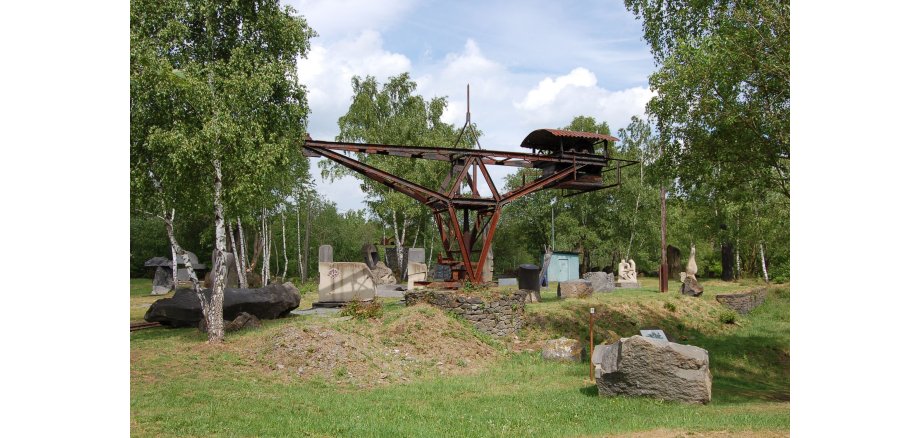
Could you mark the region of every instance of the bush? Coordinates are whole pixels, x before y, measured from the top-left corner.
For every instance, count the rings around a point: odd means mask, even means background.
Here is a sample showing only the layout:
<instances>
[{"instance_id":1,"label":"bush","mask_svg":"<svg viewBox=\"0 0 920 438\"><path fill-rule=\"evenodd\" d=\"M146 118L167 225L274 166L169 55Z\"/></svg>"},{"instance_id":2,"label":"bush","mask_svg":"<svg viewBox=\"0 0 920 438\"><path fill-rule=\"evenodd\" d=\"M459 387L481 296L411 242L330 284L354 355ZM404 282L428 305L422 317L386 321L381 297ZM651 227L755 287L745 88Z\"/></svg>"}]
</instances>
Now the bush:
<instances>
[{"instance_id":1,"label":"bush","mask_svg":"<svg viewBox=\"0 0 920 438\"><path fill-rule=\"evenodd\" d=\"M735 324L737 317L737 312L730 310L724 310L719 315L719 319L721 323L726 324Z\"/></svg>"},{"instance_id":2,"label":"bush","mask_svg":"<svg viewBox=\"0 0 920 438\"><path fill-rule=\"evenodd\" d=\"M351 316L358 319L364 319L375 318L379 316L381 312L381 304L376 298L371 301L365 302L355 300L349 301L344 307L340 313L344 316Z\"/></svg>"}]
</instances>

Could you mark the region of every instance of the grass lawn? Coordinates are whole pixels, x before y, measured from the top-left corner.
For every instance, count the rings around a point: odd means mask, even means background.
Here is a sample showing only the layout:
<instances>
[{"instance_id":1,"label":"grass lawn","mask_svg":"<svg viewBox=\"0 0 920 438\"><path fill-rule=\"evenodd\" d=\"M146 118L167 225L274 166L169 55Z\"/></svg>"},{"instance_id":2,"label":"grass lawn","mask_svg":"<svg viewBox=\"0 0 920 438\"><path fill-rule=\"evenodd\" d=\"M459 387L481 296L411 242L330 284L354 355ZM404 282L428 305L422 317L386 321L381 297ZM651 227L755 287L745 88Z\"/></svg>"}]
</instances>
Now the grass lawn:
<instances>
[{"instance_id":1,"label":"grass lawn","mask_svg":"<svg viewBox=\"0 0 920 438\"><path fill-rule=\"evenodd\" d=\"M276 341L285 330L316 327L366 334L414 311L387 299L379 322L300 316L264 322L262 328L228 335L224 346L205 345L205 336L194 329L155 328L131 333L131 435L148 436L603 436L644 431L645 436L679 436L684 433L724 436L788 436L789 424L789 286L770 286L767 303L732 324L723 324L719 319L724 310L714 299L714 294L741 290L751 285L703 280L705 292L701 299L678 296L679 285L672 281L669 294L656 293L657 280L641 279L643 288L624 292L597 294L590 299L557 301L554 284L542 294L545 302L526 305L527 322L518 339L494 343L496 354L473 372L440 376L426 372L408 382L358 388L344 374L334 378L306 377L276 369L251 351ZM637 334L640 327L661 327L675 340L708 349L713 377L713 401L708 406L687 405L642 398L598 397L596 386L587 381L588 363L561 364L542 361L536 348L542 340L560 336L587 339L587 307L597 308L595 340L599 343ZM150 279L132 279L131 284L131 321L143 319L144 305L160 297L149 297ZM314 300L315 286L305 294L303 308ZM476 337L470 330L463 336Z\"/></svg>"}]
</instances>

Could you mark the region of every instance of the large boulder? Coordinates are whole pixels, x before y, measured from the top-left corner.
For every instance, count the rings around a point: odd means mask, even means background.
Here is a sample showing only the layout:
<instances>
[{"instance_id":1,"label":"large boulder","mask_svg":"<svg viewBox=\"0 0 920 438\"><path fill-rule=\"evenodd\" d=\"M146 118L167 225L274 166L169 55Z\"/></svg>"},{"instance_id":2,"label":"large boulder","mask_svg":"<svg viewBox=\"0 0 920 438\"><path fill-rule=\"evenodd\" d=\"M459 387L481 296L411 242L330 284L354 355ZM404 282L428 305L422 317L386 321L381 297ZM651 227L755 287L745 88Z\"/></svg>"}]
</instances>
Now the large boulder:
<instances>
[{"instance_id":1,"label":"large boulder","mask_svg":"<svg viewBox=\"0 0 920 438\"><path fill-rule=\"evenodd\" d=\"M616 286L615 281L615 274L610 274L603 272L598 271L594 272L588 272L584 274L583 279L590 282L595 293L596 292L610 292L614 291Z\"/></svg>"},{"instance_id":2,"label":"large boulder","mask_svg":"<svg viewBox=\"0 0 920 438\"><path fill-rule=\"evenodd\" d=\"M282 285L271 285L257 289L249 289L229 288L224 290L223 317L227 319L234 319L244 311L261 319L274 319L285 315L300 306L300 293L294 285L288 282ZM179 289L172 298L161 299L153 303L146 313L144 319L149 322L156 322L175 327L196 326L202 318L202 312L199 300L193 289ZM212 289L204 289L205 295L210 299Z\"/></svg>"},{"instance_id":3,"label":"large boulder","mask_svg":"<svg viewBox=\"0 0 920 438\"><path fill-rule=\"evenodd\" d=\"M559 282L559 295L561 299L570 298L585 298L590 297L593 293L592 282L585 280L571 280L567 281Z\"/></svg>"},{"instance_id":4,"label":"large boulder","mask_svg":"<svg viewBox=\"0 0 920 438\"><path fill-rule=\"evenodd\" d=\"M706 404L711 400L712 377L710 372L708 352L702 348L639 336L620 339L616 344L598 346L592 359L595 366L595 373L599 394L603 396L619 395L646 396L664 400Z\"/></svg>"},{"instance_id":5,"label":"large boulder","mask_svg":"<svg viewBox=\"0 0 920 438\"><path fill-rule=\"evenodd\" d=\"M546 341L543 349L541 353L542 358L546 360L564 361L579 362L585 349L580 342L576 340L562 337L562 338Z\"/></svg>"}]
</instances>

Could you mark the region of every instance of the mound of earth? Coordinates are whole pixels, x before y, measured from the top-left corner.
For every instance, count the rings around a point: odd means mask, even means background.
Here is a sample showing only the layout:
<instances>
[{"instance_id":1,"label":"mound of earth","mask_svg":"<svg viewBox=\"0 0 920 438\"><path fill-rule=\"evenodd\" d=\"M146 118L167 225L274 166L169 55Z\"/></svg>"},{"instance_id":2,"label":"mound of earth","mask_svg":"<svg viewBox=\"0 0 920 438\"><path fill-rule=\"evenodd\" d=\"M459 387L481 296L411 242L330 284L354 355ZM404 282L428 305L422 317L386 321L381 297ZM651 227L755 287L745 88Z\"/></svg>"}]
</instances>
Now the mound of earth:
<instances>
[{"instance_id":1,"label":"mound of earth","mask_svg":"<svg viewBox=\"0 0 920 438\"><path fill-rule=\"evenodd\" d=\"M419 305L405 308L377 319L363 320L342 320L331 325L305 324L287 324L262 342L263 348L250 349L243 353L273 370L302 378L313 378L364 387L407 381L421 377L469 373L478 371L500 354L494 347L482 340L486 337L478 336L472 327L446 315L440 310L427 305Z\"/></svg>"}]
</instances>

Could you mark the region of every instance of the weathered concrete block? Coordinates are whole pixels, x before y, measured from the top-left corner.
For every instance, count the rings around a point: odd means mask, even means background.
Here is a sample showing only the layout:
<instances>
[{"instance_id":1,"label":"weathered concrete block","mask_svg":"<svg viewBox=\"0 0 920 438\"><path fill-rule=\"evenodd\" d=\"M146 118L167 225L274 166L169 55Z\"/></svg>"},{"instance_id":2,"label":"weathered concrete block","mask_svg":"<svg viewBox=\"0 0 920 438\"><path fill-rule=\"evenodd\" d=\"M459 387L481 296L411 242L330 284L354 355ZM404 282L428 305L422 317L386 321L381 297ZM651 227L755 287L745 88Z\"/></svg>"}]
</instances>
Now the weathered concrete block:
<instances>
[{"instance_id":1,"label":"weathered concrete block","mask_svg":"<svg viewBox=\"0 0 920 438\"><path fill-rule=\"evenodd\" d=\"M319 262L319 302L326 303L343 303L356 299L360 301L372 300L375 296L376 289L373 277L366 264L359 262Z\"/></svg>"}]
</instances>

